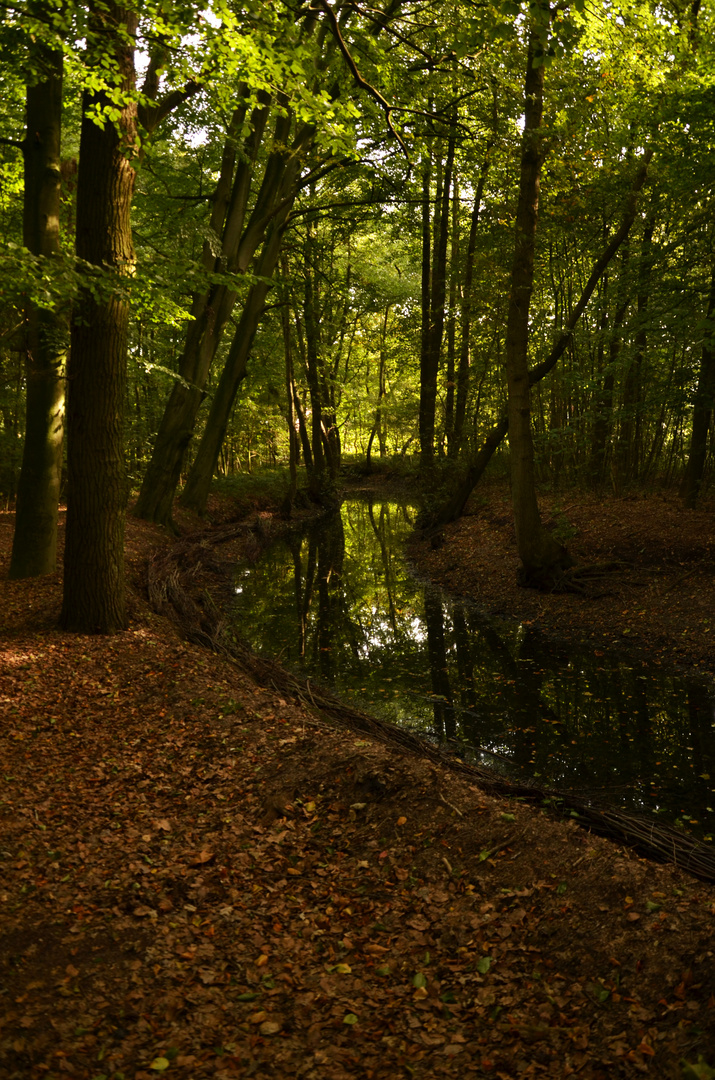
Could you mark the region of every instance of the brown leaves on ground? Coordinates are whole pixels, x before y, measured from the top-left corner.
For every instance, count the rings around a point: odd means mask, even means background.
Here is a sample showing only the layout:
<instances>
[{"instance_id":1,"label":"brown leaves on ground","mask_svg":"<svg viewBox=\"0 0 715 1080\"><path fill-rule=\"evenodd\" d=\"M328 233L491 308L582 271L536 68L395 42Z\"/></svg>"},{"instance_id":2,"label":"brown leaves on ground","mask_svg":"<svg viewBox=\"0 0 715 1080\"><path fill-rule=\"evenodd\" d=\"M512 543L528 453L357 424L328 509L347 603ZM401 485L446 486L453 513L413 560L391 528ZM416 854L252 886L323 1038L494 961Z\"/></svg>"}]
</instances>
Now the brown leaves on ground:
<instances>
[{"instance_id":1,"label":"brown leaves on ground","mask_svg":"<svg viewBox=\"0 0 715 1080\"><path fill-rule=\"evenodd\" d=\"M231 665L180 640L169 624L148 612L136 593L130 630L109 639L63 635L52 626L59 603L59 578L7 582L10 517L0 518L4 566L0 752L4 779L0 799L2 1008L0 1012L0 1076L49 1078L254 1077L346 1078L680 1076L679 1059L711 1054L715 1024L715 974L712 963L714 890L525 806L489 798L467 781L404 753L328 727L276 694L253 685ZM129 521L130 574L160 539L153 528Z\"/></svg>"},{"instance_id":2,"label":"brown leaves on ground","mask_svg":"<svg viewBox=\"0 0 715 1080\"><path fill-rule=\"evenodd\" d=\"M673 491L618 499L579 491L541 498L542 519L567 545L576 562L588 568L604 567L601 575L580 579L585 593L542 593L516 586L517 559L512 512L506 485L494 484L479 490L468 515L442 530L443 543L434 548L428 540L415 540L409 553L420 569L453 593L474 599L492 614L518 618L550 634L572 637L658 663L693 665L713 671L715 661L715 506L704 502L697 510L686 510Z\"/></svg>"}]
</instances>

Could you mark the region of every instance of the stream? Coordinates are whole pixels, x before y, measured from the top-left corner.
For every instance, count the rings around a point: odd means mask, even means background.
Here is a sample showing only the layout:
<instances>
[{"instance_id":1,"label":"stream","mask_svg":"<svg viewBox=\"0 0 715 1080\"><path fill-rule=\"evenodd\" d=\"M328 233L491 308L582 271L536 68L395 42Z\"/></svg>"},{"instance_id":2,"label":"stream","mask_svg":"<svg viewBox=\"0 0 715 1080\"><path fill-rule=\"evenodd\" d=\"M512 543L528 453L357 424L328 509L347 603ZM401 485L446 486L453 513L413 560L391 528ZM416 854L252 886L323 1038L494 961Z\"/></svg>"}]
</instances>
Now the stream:
<instances>
[{"instance_id":1,"label":"stream","mask_svg":"<svg viewBox=\"0 0 715 1080\"><path fill-rule=\"evenodd\" d=\"M417 512L410 505L367 498L350 498L332 518L275 544L256 564L237 567L231 620L258 653L276 659L284 666L331 689L361 709L445 744L447 749L518 779L569 790L623 808L656 815L699 836L715 834L715 696L712 685L701 679L629 662L614 653L547 642L538 632L515 621L488 616L475 605L450 596L414 576L403 554Z\"/></svg>"}]
</instances>

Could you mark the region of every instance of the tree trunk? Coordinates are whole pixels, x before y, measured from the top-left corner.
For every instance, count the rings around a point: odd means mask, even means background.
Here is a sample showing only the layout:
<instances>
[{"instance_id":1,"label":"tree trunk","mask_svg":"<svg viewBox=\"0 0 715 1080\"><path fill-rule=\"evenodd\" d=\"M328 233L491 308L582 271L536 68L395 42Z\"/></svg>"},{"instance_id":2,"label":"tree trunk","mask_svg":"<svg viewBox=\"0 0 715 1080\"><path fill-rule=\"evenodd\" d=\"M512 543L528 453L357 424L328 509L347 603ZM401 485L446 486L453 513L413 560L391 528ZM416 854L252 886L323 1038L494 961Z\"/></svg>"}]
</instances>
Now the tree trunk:
<instances>
[{"instance_id":1,"label":"tree trunk","mask_svg":"<svg viewBox=\"0 0 715 1080\"><path fill-rule=\"evenodd\" d=\"M422 432L427 420L423 416L424 405L422 395L422 387L425 376L425 360L428 350L431 304L432 272L432 244L431 179L432 174L430 153L429 148L424 155L422 163L421 233L422 246L421 263L421 333L420 356L421 363L420 382L420 404L419 421L421 456L424 462L426 455L422 437Z\"/></svg>"},{"instance_id":2,"label":"tree trunk","mask_svg":"<svg viewBox=\"0 0 715 1080\"><path fill-rule=\"evenodd\" d=\"M287 517L291 514L297 491L297 471L300 449L298 434L296 430L296 422L294 400L294 378L290 318L290 310L286 299L280 309L282 331L284 343L285 365L286 417L289 439L289 471L290 481L288 490L282 504L282 511ZM285 284L288 277L288 269L287 264L284 260L282 267L282 276Z\"/></svg>"},{"instance_id":3,"label":"tree trunk","mask_svg":"<svg viewBox=\"0 0 715 1080\"><path fill-rule=\"evenodd\" d=\"M111 104L108 93L84 91L77 193L77 258L98 268L94 289L84 289L72 322L67 421L68 449L68 504L61 625L69 631L113 633L126 626L124 591L124 517L127 498L123 437L129 303L123 278L132 272L134 257L129 216L136 174L130 159L136 152L137 102L124 103L116 124L107 121L101 129L88 113ZM112 1L90 6L102 52L89 58L96 63L108 55L116 66L121 91L131 93L135 87L133 40L137 16Z\"/></svg>"},{"instance_id":4,"label":"tree trunk","mask_svg":"<svg viewBox=\"0 0 715 1080\"><path fill-rule=\"evenodd\" d=\"M455 176L453 187L452 204L450 271L448 314L446 329L446 340L447 382L445 402L444 435L448 454L454 446L455 408L456 370L455 372L458 280L460 252L459 235L459 220L460 198L458 177Z\"/></svg>"},{"instance_id":5,"label":"tree trunk","mask_svg":"<svg viewBox=\"0 0 715 1080\"><path fill-rule=\"evenodd\" d=\"M460 351L456 379L456 393L453 438L449 450L449 456L457 457L462 447L470 378L470 345L473 304L473 277L476 248L477 232L484 190L491 159L491 152L496 140L498 128L498 105L496 91L493 87L492 130L487 142L475 194L470 223L470 229L466 253L460 322Z\"/></svg>"},{"instance_id":6,"label":"tree trunk","mask_svg":"<svg viewBox=\"0 0 715 1080\"><path fill-rule=\"evenodd\" d=\"M195 321L189 328L179 368L179 378L172 389L156 439L150 463L144 478L134 512L138 517L171 526L171 511L187 447L191 440L210 368L237 298L235 293L225 284L215 284L208 293L195 298L192 311ZM262 105L253 115L251 132L240 156L233 185L232 199L223 225L222 250L214 268L219 272L243 273L248 267L280 202L287 166L293 168L307 128L300 132L292 153L286 147L291 125L290 114L277 117L273 140L274 148L268 158L256 204L245 227L244 223L251 179L266 120L266 106Z\"/></svg>"},{"instance_id":7,"label":"tree trunk","mask_svg":"<svg viewBox=\"0 0 715 1080\"><path fill-rule=\"evenodd\" d=\"M9 578L26 578L54 572L56 567L58 507L62 464L65 389L66 329L59 317L30 303L26 309L26 421L22 463L17 492L15 527ZM23 242L28 251L49 259L60 252L59 220L61 195L60 160L63 61L61 52L46 50L41 56L44 78L26 91L26 136L24 146L24 203Z\"/></svg>"},{"instance_id":8,"label":"tree trunk","mask_svg":"<svg viewBox=\"0 0 715 1080\"><path fill-rule=\"evenodd\" d=\"M382 415L382 405L386 390L386 360L388 323L390 310L392 305L389 301L385 307L382 329L378 371L378 394L374 421L369 438L366 454L366 471L371 472L371 455L374 439L377 435L381 458L385 456L385 441L382 426L383 422Z\"/></svg>"},{"instance_id":9,"label":"tree trunk","mask_svg":"<svg viewBox=\"0 0 715 1080\"><path fill-rule=\"evenodd\" d=\"M715 399L715 343L711 325L715 312L715 267L711 279L707 313L707 327L704 333L700 370L694 405L689 459L687 464L681 493L687 508L693 509L696 505L703 479L707 447L707 440Z\"/></svg>"},{"instance_id":10,"label":"tree trunk","mask_svg":"<svg viewBox=\"0 0 715 1080\"><path fill-rule=\"evenodd\" d=\"M637 197L647 177L649 164L652 158L652 150L648 149L643 155L629 194L628 203L619 227L595 263L577 304L571 313L564 329L548 357L528 373L529 387L533 386L540 382L553 368L565 351L573 335L574 329L585 310L594 291L611 261L628 235L637 211ZM420 523L421 528L433 528L449 523L461 515L472 491L481 478L495 451L501 443L509 428L509 416L503 416L492 429L456 490L443 505L429 515L422 515Z\"/></svg>"},{"instance_id":11,"label":"tree trunk","mask_svg":"<svg viewBox=\"0 0 715 1080\"><path fill-rule=\"evenodd\" d=\"M321 345L321 329L319 313L319 298L316 286L318 278L316 273L317 255L315 249L315 228L313 222L307 224L305 248L305 273L303 307L305 372L310 400L311 416L311 432L312 466L309 477L309 491L312 498L319 501L325 496L327 486L325 446L323 436L323 406L319 365L319 357Z\"/></svg>"},{"instance_id":12,"label":"tree trunk","mask_svg":"<svg viewBox=\"0 0 715 1080\"><path fill-rule=\"evenodd\" d=\"M524 96L525 119L522 143L519 195L516 218L516 236L506 334L506 363L512 499L520 567L517 580L522 586L549 587L571 561L565 549L542 525L537 501L534 472L534 458L530 412L530 384L528 364L529 312L534 274L534 259L542 152L539 134L542 120L544 67L542 54L536 30L530 32Z\"/></svg>"},{"instance_id":13,"label":"tree trunk","mask_svg":"<svg viewBox=\"0 0 715 1080\"><path fill-rule=\"evenodd\" d=\"M605 358L605 338L608 325L608 275L604 275L603 284L600 291L601 311L599 322L599 334L597 348L597 375L601 381L593 396L593 424L591 438L589 473L591 484L597 488L602 484L605 474L605 469L612 411L614 382L612 370L606 371Z\"/></svg>"},{"instance_id":14,"label":"tree trunk","mask_svg":"<svg viewBox=\"0 0 715 1080\"><path fill-rule=\"evenodd\" d=\"M180 501L182 506L204 514L212 480L238 389L245 376L251 347L264 309L266 297L270 288L268 281L276 268L283 234L290 208L289 203L274 222L261 254L255 273L259 280L251 288L245 302L229 353L213 397L205 428Z\"/></svg>"},{"instance_id":15,"label":"tree trunk","mask_svg":"<svg viewBox=\"0 0 715 1080\"><path fill-rule=\"evenodd\" d=\"M436 417L437 383L445 316L447 247L449 231L449 207L455 148L455 136L453 132L449 138L447 156L439 205L439 219L436 223L435 249L429 298L429 321L423 341L420 378L420 406L419 419L421 460L424 466L433 460Z\"/></svg>"},{"instance_id":16,"label":"tree trunk","mask_svg":"<svg viewBox=\"0 0 715 1080\"><path fill-rule=\"evenodd\" d=\"M638 273L637 324L635 339L635 355L627 370L624 385L622 417L618 444L619 472L623 482L628 484L637 479L640 461L641 422L642 406L641 400L643 363L646 354L647 340L646 321L650 295L651 275L653 262L652 245L655 223L655 216L652 210L645 223L641 247L640 264Z\"/></svg>"}]
</instances>

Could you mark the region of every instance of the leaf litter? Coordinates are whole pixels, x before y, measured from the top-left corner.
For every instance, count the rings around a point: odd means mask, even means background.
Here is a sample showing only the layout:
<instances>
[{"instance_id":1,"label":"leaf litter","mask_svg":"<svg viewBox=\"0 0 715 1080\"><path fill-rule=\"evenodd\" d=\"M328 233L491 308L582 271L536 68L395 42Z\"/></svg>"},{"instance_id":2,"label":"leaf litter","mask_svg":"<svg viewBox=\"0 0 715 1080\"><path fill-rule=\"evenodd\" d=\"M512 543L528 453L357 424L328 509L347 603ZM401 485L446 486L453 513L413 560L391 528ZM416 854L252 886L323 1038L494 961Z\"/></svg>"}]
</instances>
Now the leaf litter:
<instances>
[{"instance_id":1,"label":"leaf litter","mask_svg":"<svg viewBox=\"0 0 715 1080\"><path fill-rule=\"evenodd\" d=\"M0 967L0 1076L101 1080L218 1077L384 1078L480 1076L517 1077L680 1077L680 1060L712 1062L715 1022L714 889L519 802L489 796L467 779L396 748L336 730L300 706L252 682L226 661L184 641L167 621L152 613L135 587L130 630L108 639L66 635L54 628L60 601L59 575L28 582L7 582L11 517L0 515L3 587L0 754L4 778L0 806ZM127 531L129 580L139 581L141 567L162 540L158 530L130 518Z\"/></svg>"}]
</instances>

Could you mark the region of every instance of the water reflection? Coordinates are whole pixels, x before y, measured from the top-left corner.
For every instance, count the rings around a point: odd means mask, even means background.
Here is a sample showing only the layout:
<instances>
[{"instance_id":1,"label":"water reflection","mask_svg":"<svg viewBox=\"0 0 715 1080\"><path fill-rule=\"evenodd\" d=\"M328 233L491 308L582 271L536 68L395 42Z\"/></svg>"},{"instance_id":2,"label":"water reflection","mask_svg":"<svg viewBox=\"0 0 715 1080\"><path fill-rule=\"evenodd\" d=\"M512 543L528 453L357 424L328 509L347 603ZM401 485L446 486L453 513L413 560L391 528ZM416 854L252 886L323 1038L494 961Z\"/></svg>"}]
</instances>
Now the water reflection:
<instances>
[{"instance_id":1,"label":"water reflection","mask_svg":"<svg viewBox=\"0 0 715 1080\"><path fill-rule=\"evenodd\" d=\"M259 652L277 657L283 664L333 687L339 694L394 723L416 729L490 765L516 775L602 797L636 809L658 812L699 832L715 831L714 699L711 687L703 682L627 664L598 650L582 652L549 646L530 627L484 616L476 607L446 597L437 587L419 582L410 574L401 549L413 523L413 509L404 505L353 499L330 521L272 548L256 566L238 571L234 616L241 632Z\"/></svg>"}]
</instances>

